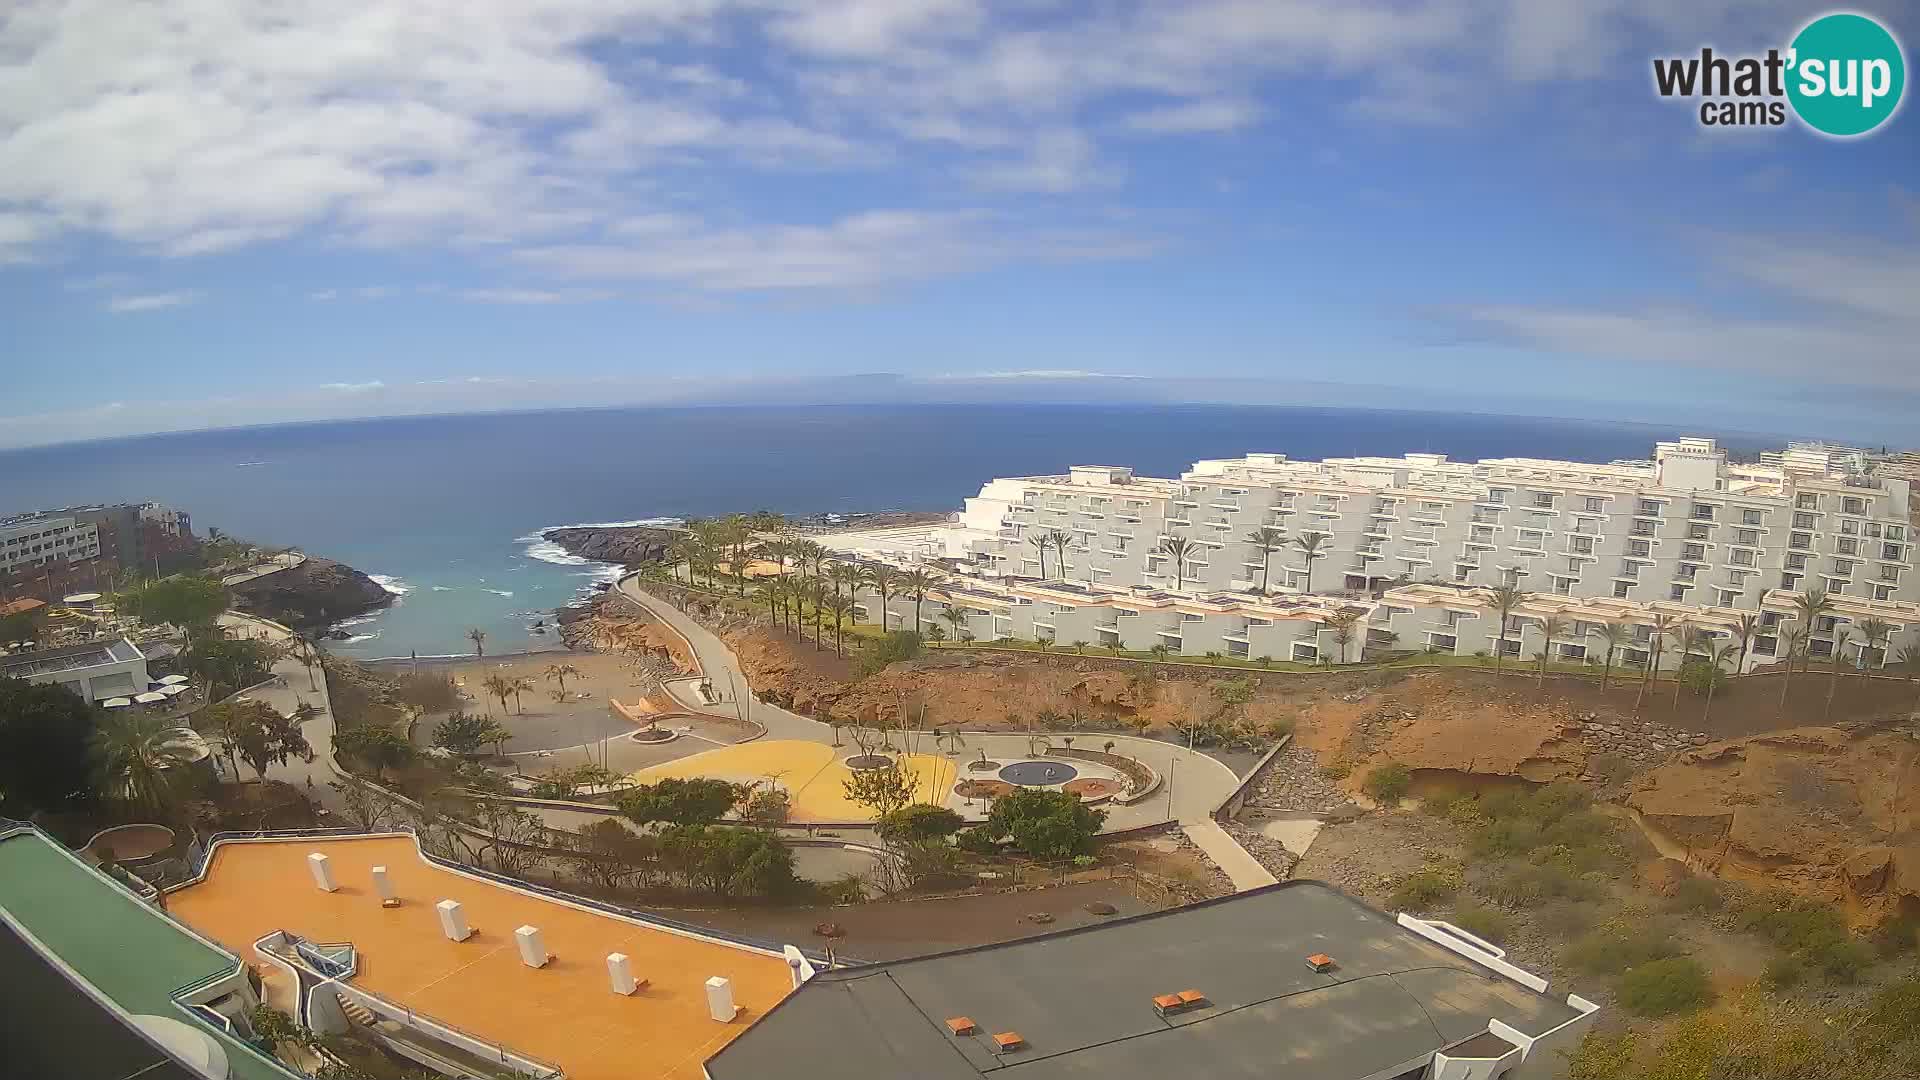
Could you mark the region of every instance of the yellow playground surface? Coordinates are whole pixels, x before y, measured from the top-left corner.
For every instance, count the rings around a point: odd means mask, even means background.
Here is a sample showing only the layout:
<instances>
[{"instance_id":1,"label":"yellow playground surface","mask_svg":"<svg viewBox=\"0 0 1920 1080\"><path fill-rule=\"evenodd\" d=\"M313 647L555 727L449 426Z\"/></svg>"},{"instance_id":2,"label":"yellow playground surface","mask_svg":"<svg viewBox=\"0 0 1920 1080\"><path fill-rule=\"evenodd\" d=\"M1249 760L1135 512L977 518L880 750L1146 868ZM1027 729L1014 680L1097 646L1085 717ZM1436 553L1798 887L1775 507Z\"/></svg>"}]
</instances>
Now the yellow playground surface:
<instances>
[{"instance_id":1,"label":"yellow playground surface","mask_svg":"<svg viewBox=\"0 0 1920 1080\"><path fill-rule=\"evenodd\" d=\"M791 820L800 823L869 821L873 816L869 810L845 799L843 783L853 773L841 759L858 751L849 746L837 747L801 740L764 740L716 749L647 768L632 774L635 783L648 784L669 778L711 778L748 784L774 777L793 795ZM935 754L893 754L915 786L915 801L945 806L957 769L952 760Z\"/></svg>"}]
</instances>

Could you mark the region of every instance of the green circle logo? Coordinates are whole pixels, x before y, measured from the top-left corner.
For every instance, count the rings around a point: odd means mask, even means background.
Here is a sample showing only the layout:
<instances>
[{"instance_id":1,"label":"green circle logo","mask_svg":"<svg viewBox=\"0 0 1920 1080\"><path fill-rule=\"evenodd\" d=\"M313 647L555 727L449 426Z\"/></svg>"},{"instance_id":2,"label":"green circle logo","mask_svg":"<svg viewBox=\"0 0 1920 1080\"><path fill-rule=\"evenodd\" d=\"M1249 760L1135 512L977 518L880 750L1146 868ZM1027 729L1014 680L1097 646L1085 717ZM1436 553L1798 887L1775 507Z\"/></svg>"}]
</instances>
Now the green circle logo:
<instances>
[{"instance_id":1,"label":"green circle logo","mask_svg":"<svg viewBox=\"0 0 1920 1080\"><path fill-rule=\"evenodd\" d=\"M1789 57L1788 97L1796 114L1811 127L1829 136L1852 137L1872 131L1891 117L1897 109L1904 91L1905 67L1901 46L1887 29L1871 18L1853 13L1837 13L1820 17L1803 28L1792 42Z\"/></svg>"}]
</instances>

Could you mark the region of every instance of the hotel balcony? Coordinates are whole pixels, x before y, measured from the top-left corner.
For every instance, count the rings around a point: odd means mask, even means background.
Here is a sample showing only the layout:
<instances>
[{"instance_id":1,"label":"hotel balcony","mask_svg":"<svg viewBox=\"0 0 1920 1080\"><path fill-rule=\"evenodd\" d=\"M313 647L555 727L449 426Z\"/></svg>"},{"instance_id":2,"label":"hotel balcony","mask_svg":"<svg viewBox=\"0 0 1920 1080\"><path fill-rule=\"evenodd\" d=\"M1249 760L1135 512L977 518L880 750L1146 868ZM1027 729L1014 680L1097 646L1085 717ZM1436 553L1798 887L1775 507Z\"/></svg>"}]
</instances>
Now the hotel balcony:
<instances>
[{"instance_id":1,"label":"hotel balcony","mask_svg":"<svg viewBox=\"0 0 1920 1080\"><path fill-rule=\"evenodd\" d=\"M1221 635L1224 641L1245 644L1249 644L1249 639L1246 631L1240 631L1228 632Z\"/></svg>"},{"instance_id":2,"label":"hotel balcony","mask_svg":"<svg viewBox=\"0 0 1920 1080\"><path fill-rule=\"evenodd\" d=\"M1172 526L1189 526L1193 523L1190 519L1182 518L1170 517L1165 520L1166 524Z\"/></svg>"},{"instance_id":3,"label":"hotel balcony","mask_svg":"<svg viewBox=\"0 0 1920 1080\"><path fill-rule=\"evenodd\" d=\"M1228 501L1216 501L1208 504L1211 508L1233 512L1240 512L1241 506L1238 502Z\"/></svg>"}]
</instances>

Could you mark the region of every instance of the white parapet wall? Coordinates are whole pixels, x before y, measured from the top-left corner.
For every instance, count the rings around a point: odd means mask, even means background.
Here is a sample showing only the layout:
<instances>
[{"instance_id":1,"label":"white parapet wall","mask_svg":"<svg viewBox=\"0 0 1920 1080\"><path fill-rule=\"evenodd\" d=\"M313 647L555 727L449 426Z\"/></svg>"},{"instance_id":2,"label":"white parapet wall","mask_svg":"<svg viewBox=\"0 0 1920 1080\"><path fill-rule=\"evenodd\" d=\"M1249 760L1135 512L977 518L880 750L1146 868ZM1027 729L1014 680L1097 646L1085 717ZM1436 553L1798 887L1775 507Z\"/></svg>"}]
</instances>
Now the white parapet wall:
<instances>
[{"instance_id":1,"label":"white parapet wall","mask_svg":"<svg viewBox=\"0 0 1920 1080\"><path fill-rule=\"evenodd\" d=\"M310 872L316 887L325 892L335 892L338 886L334 879L329 860L327 856L318 852L308 854L307 860Z\"/></svg>"}]
</instances>

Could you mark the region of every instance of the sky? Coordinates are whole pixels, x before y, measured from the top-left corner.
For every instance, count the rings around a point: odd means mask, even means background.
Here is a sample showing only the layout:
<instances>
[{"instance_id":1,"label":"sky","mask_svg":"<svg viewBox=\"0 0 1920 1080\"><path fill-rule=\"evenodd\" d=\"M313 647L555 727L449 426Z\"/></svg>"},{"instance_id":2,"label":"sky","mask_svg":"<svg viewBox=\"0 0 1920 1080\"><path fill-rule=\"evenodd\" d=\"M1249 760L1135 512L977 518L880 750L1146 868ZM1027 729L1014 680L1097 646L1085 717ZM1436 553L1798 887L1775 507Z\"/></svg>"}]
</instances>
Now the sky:
<instances>
[{"instance_id":1,"label":"sky","mask_svg":"<svg viewBox=\"0 0 1920 1080\"><path fill-rule=\"evenodd\" d=\"M1543 413L1920 444L1920 126L1911 104L1868 138L1831 140L1800 126L1705 129L1693 104L1656 97L1651 58L1781 48L1823 5L1762 0L844 0L381 0L11 0L0 32L0 446L274 421L572 405L741 400L1238 400ZM1907 44L1920 40L1920 2L1863 5Z\"/></svg>"}]
</instances>

